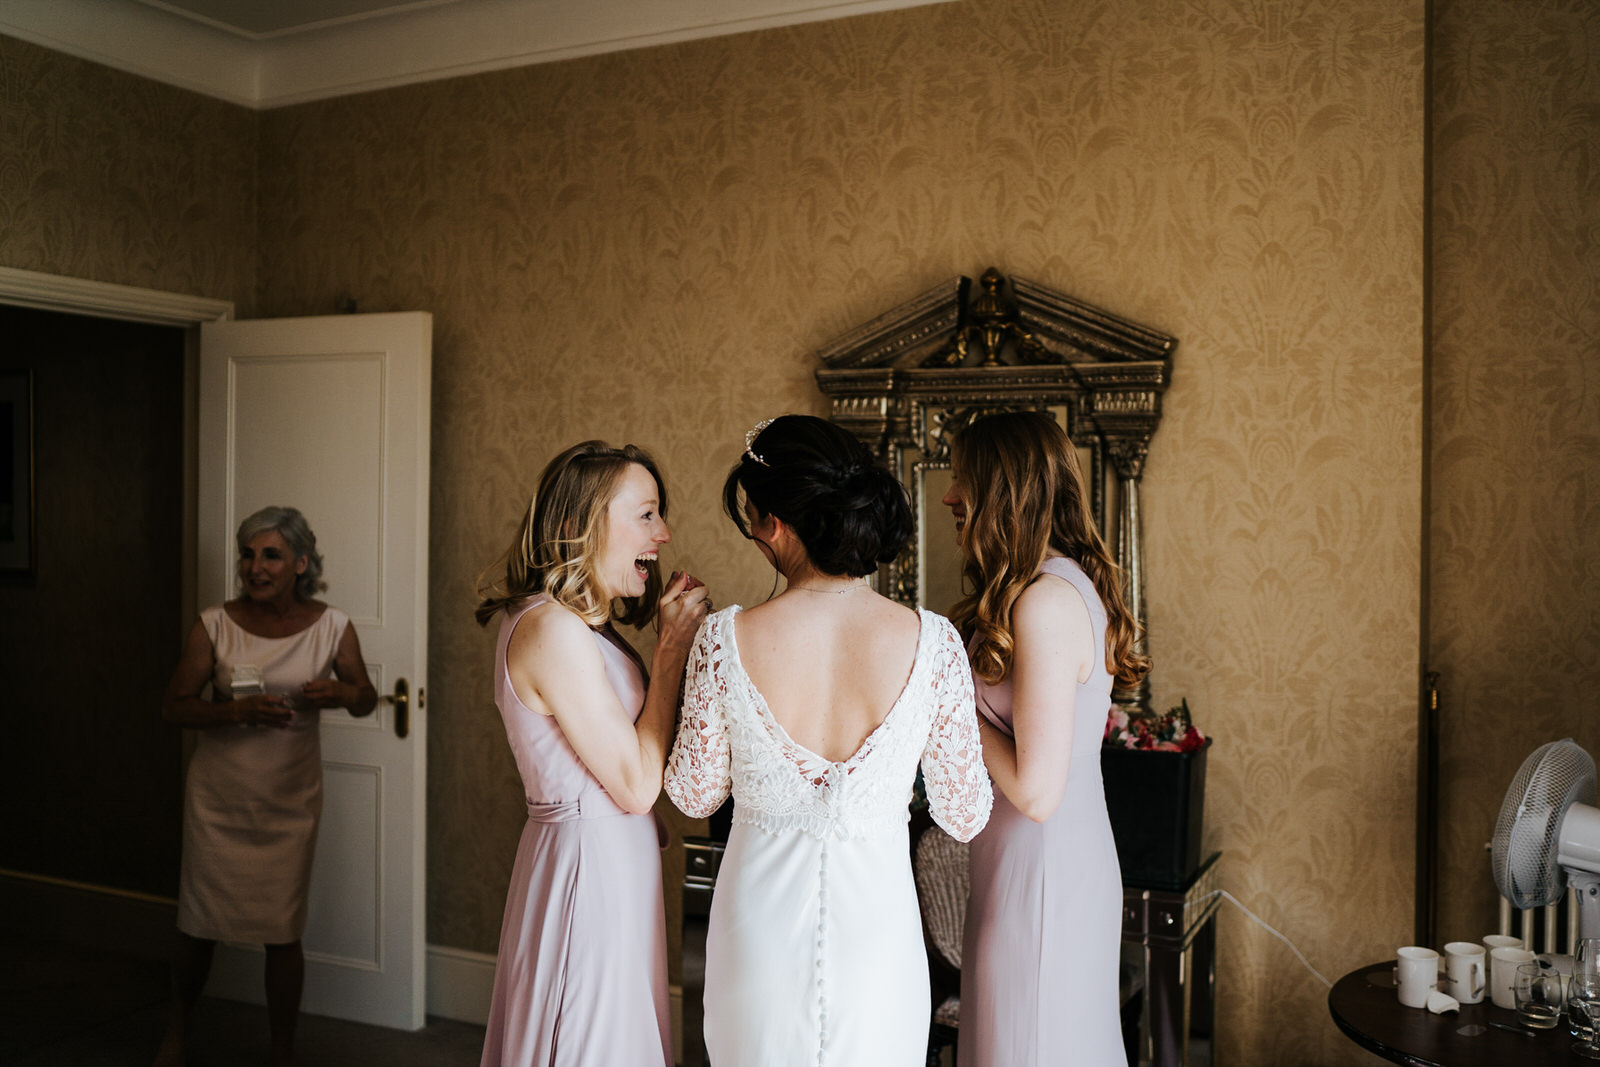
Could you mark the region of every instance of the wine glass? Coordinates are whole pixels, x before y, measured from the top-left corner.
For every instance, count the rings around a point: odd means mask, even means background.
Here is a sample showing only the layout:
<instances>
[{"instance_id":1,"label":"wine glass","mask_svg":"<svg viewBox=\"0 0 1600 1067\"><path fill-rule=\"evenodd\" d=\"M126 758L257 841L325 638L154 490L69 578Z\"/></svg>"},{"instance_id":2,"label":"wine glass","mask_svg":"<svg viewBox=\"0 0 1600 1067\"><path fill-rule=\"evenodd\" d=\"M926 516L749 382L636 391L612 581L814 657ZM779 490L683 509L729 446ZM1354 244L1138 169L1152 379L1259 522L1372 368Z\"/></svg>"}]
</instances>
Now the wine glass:
<instances>
[{"instance_id":1,"label":"wine glass","mask_svg":"<svg viewBox=\"0 0 1600 1067\"><path fill-rule=\"evenodd\" d=\"M1567 1004L1570 1032L1576 1037L1587 1039L1591 1038L1592 1030L1589 1018L1577 1001L1575 979L1583 974L1600 975L1600 938L1585 938L1577 942L1574 948L1572 980L1569 978Z\"/></svg>"},{"instance_id":2,"label":"wine glass","mask_svg":"<svg viewBox=\"0 0 1600 1067\"><path fill-rule=\"evenodd\" d=\"M1590 1030L1587 1041L1580 1039L1570 1047L1576 1055L1584 1058L1600 1060L1600 1041L1596 1040L1595 1020L1600 1013L1600 973L1591 972L1585 973L1575 973L1571 981L1570 1003L1576 1004L1589 1024Z\"/></svg>"},{"instance_id":3,"label":"wine glass","mask_svg":"<svg viewBox=\"0 0 1600 1067\"><path fill-rule=\"evenodd\" d=\"M1576 944L1574 951L1574 973L1600 973L1600 937L1581 938Z\"/></svg>"}]
</instances>

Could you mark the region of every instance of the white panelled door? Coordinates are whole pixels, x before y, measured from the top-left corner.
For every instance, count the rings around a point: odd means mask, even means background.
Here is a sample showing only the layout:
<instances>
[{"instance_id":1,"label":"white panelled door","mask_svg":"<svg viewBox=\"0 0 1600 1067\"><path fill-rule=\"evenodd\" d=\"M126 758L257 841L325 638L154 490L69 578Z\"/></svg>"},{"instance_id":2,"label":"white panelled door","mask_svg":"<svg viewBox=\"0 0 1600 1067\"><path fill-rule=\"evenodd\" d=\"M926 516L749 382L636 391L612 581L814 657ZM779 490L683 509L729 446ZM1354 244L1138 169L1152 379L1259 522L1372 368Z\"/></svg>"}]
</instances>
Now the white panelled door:
<instances>
[{"instance_id":1,"label":"white panelled door","mask_svg":"<svg viewBox=\"0 0 1600 1067\"><path fill-rule=\"evenodd\" d=\"M297 506L310 521L325 563L326 600L350 615L381 702L372 716L357 720L334 708L322 712L324 802L304 945L306 961L304 1011L411 1030L424 1025L424 838L431 315L408 313L207 323L201 331L198 502L199 605L219 603L236 593L234 532L241 519L265 505ZM262 1003L262 955L257 947L219 946L208 994ZM391 698L408 689L408 707Z\"/></svg>"}]
</instances>

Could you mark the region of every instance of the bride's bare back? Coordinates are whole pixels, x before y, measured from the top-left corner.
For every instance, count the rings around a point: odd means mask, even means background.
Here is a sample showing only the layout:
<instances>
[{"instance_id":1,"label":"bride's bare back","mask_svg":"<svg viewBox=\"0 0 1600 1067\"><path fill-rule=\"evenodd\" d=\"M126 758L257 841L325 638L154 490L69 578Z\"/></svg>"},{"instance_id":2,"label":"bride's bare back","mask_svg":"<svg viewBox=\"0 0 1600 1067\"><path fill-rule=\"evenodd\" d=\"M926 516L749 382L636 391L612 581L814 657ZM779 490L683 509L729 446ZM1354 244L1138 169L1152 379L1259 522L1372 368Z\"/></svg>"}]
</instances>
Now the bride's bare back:
<instances>
[{"instance_id":1,"label":"bride's bare back","mask_svg":"<svg viewBox=\"0 0 1600 1067\"><path fill-rule=\"evenodd\" d=\"M873 592L863 584L838 593L797 588L737 615L735 633L741 663L778 723L795 743L834 763L847 761L889 714L909 678L915 658L921 624L915 612Z\"/></svg>"}]
</instances>

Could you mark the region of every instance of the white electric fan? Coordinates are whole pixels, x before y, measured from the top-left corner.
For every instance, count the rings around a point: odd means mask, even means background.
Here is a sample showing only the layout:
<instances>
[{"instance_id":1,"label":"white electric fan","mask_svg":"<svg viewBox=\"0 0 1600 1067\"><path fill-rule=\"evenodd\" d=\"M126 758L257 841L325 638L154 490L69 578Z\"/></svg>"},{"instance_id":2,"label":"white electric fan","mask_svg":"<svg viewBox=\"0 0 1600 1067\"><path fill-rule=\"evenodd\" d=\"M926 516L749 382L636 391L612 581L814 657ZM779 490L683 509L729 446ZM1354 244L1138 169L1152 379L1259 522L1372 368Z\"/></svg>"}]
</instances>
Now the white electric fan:
<instances>
[{"instance_id":1,"label":"white electric fan","mask_svg":"<svg viewBox=\"0 0 1600 1067\"><path fill-rule=\"evenodd\" d=\"M1493 874L1497 888L1516 908L1526 909L1558 903L1569 883L1578 891L1580 937L1600 937L1600 810L1596 806L1597 781L1595 760L1570 738L1542 745L1526 758L1506 793L1499 815L1492 843Z\"/></svg>"}]
</instances>

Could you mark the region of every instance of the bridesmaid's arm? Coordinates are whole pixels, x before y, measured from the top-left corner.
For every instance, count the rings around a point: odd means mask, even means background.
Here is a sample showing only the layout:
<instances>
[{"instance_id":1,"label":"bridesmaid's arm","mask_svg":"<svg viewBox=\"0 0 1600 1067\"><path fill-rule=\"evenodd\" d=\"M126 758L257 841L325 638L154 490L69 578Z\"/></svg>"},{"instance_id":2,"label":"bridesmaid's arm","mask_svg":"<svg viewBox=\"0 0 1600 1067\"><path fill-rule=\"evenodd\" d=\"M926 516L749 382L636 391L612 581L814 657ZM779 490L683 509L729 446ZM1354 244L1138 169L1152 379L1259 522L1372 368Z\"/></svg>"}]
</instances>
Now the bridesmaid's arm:
<instances>
[{"instance_id":1,"label":"bridesmaid's arm","mask_svg":"<svg viewBox=\"0 0 1600 1067\"><path fill-rule=\"evenodd\" d=\"M262 694L235 700L220 701L204 699L201 695L211 680L215 665L213 645L202 621L197 620L186 638L179 662L170 680L162 701L162 716L167 723L190 728L205 728L243 724L278 727L287 727L294 716L282 697Z\"/></svg>"},{"instance_id":2,"label":"bridesmaid's arm","mask_svg":"<svg viewBox=\"0 0 1600 1067\"><path fill-rule=\"evenodd\" d=\"M1000 790L1021 813L1038 823L1047 820L1060 805L1068 782L1075 716L1076 685L1091 674L1094 640L1088 608L1079 592L1066 581L1049 574L1041 576L1022 593L1013 607L1012 714L1013 738L983 719L980 723L985 765Z\"/></svg>"},{"instance_id":3,"label":"bridesmaid's arm","mask_svg":"<svg viewBox=\"0 0 1600 1067\"><path fill-rule=\"evenodd\" d=\"M659 637L653 661L655 670L637 721L631 718L607 680L604 661L591 630L577 614L554 602L523 614L507 646L507 671L516 694L528 708L553 715L578 757L618 805L635 815L649 813L661 791L663 770L687 648L704 607L704 587L688 588L690 579L679 577L669 586L661 601Z\"/></svg>"},{"instance_id":4,"label":"bridesmaid's arm","mask_svg":"<svg viewBox=\"0 0 1600 1067\"><path fill-rule=\"evenodd\" d=\"M709 606L708 590L699 580L686 573L674 573L658 604L657 633L644 709L637 723L642 760L654 770L650 807L661 793L663 774L673 737L689 656Z\"/></svg>"}]
</instances>

